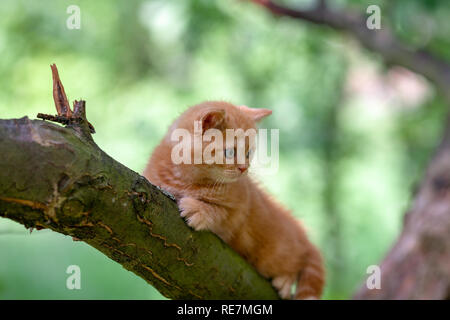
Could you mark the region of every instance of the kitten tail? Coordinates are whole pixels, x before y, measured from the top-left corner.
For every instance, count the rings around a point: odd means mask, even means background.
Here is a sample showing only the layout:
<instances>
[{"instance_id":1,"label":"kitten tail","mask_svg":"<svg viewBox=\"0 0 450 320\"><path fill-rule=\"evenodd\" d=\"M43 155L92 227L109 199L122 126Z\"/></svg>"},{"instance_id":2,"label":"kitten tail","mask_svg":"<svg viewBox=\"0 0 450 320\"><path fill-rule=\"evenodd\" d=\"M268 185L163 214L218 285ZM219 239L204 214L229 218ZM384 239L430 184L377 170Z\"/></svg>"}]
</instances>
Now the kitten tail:
<instances>
[{"instance_id":1,"label":"kitten tail","mask_svg":"<svg viewBox=\"0 0 450 320\"><path fill-rule=\"evenodd\" d=\"M324 286L325 274L323 266L323 261L320 253L317 249L312 247L305 266L299 275L296 291L294 299L308 300L309 299L320 299L322 292Z\"/></svg>"}]
</instances>

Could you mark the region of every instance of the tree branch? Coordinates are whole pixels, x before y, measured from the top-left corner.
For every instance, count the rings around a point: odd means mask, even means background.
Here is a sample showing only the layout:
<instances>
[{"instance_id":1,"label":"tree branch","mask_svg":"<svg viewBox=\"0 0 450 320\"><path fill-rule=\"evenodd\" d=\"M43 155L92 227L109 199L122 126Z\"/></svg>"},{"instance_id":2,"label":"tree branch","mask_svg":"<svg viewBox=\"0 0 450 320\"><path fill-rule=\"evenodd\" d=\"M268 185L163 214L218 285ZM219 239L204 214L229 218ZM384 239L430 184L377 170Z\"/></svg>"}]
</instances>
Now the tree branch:
<instances>
[{"instance_id":1,"label":"tree branch","mask_svg":"<svg viewBox=\"0 0 450 320\"><path fill-rule=\"evenodd\" d=\"M66 128L49 122L25 118L0 121L0 216L14 220L29 228L43 229L47 228L85 242L145 280L165 296L174 299L278 299L278 295L267 280L262 277L242 258L211 232L196 232L190 229L179 215L177 205L173 198L148 182L145 178L122 165L107 155L95 144L90 135L90 128L85 117L84 102L76 102L73 114L62 90L57 88L54 97L59 117L65 117L69 124Z\"/></svg>"},{"instance_id":2,"label":"tree branch","mask_svg":"<svg viewBox=\"0 0 450 320\"><path fill-rule=\"evenodd\" d=\"M309 10L301 10L289 8L280 5L273 1L267 0L249 0L266 8L276 15L281 16L285 16L309 22L315 24L327 26L337 30L346 32L354 37L366 48L381 55L384 61L388 64L392 64L402 66L426 77L438 87L442 93L450 102L450 66L444 61L430 53L425 51L414 51L397 39L387 25L383 24L381 30L371 30L367 28L365 16L349 11L339 11L333 10L328 7L321 1L316 8Z\"/></svg>"},{"instance_id":3,"label":"tree branch","mask_svg":"<svg viewBox=\"0 0 450 320\"><path fill-rule=\"evenodd\" d=\"M29 228L46 228L84 241L148 282L165 296L174 299L277 299L277 295L269 282L261 277L246 261L210 232L195 232L188 227L180 216L175 201L141 176L112 159L94 144L81 136L72 128L66 128L39 120L30 120L26 117L20 119L0 120L0 208L0 216L14 220Z\"/></svg>"}]
</instances>

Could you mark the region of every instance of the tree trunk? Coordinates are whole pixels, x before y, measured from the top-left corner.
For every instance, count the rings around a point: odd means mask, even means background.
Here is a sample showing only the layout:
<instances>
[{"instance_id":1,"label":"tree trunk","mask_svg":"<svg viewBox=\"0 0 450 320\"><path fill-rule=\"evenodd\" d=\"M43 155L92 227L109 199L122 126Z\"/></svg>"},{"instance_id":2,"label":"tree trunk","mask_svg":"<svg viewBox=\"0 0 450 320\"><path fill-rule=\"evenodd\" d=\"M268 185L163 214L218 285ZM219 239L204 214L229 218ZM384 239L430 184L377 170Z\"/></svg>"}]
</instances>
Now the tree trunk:
<instances>
[{"instance_id":1,"label":"tree trunk","mask_svg":"<svg viewBox=\"0 0 450 320\"><path fill-rule=\"evenodd\" d=\"M450 126L448 126L444 138L428 168L424 179L412 205L410 212L405 215L403 230L398 240L381 264L381 289L369 289L364 284L354 297L357 299L450 299Z\"/></svg>"},{"instance_id":2,"label":"tree trunk","mask_svg":"<svg viewBox=\"0 0 450 320\"><path fill-rule=\"evenodd\" d=\"M450 299L450 117L442 141L429 165L419 191L415 197L411 210L405 215L404 228L398 240L381 265L381 289L370 289L364 284L355 295L355 299ZM366 18L354 12L328 8L324 0L318 1L318 6L310 10L304 10L289 8L270 0L250 0L264 7L274 14L325 26L348 33L356 39L366 48L380 55L386 64L394 64L402 66L424 76L436 85L440 92L450 105L450 67L447 62L423 50L414 52L394 36L394 32L385 24L380 30L369 30L366 25Z\"/></svg>"}]
</instances>

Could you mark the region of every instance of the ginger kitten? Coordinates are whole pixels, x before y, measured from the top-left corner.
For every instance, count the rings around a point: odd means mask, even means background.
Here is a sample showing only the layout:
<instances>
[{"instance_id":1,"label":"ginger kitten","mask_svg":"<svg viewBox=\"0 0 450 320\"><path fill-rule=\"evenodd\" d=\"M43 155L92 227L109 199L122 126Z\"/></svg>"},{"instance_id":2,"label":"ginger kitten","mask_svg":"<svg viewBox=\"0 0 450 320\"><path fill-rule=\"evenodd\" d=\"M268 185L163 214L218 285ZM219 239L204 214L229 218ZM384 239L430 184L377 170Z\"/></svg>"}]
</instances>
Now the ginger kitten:
<instances>
[{"instance_id":1,"label":"ginger kitten","mask_svg":"<svg viewBox=\"0 0 450 320\"><path fill-rule=\"evenodd\" d=\"M255 109L218 101L208 101L189 108L171 126L168 132L153 153L144 172L144 176L152 183L173 194L177 200L181 216L185 218L188 225L196 230L210 230L227 243L257 269L264 277L269 278L281 297L285 299L317 299L321 297L324 284L324 271L322 258L318 250L309 240L301 224L283 207L258 186L247 174L252 148L250 143L245 144L246 162L227 164L225 158L237 157L236 146L225 145L223 155L219 153L219 158L223 157L223 163L175 164L172 160L172 150L177 142L171 139L174 129L185 129L194 135L196 122L201 125L203 135L209 128L219 130L225 138L225 129L255 129L258 121L272 113L268 109ZM295 295L291 296L292 284L297 284ZM192 158L195 150L190 148ZM208 144L203 143L202 149Z\"/></svg>"}]
</instances>

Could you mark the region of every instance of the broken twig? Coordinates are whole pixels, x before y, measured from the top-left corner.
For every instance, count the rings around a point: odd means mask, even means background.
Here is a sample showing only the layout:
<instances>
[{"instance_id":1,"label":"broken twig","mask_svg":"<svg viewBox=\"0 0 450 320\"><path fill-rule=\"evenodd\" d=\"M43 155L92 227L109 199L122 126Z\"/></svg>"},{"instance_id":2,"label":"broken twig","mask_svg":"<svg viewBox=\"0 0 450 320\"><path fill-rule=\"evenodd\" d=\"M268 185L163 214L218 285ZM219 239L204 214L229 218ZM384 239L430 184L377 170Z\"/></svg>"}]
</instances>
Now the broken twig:
<instances>
[{"instance_id":1,"label":"broken twig","mask_svg":"<svg viewBox=\"0 0 450 320\"><path fill-rule=\"evenodd\" d=\"M46 114L38 113L37 118L38 118L59 123L66 125L70 125L81 126L86 123L91 134L95 133L94 127L86 120L85 102L84 100L74 101L73 104L73 113L70 107L65 91L59 76L58 70L55 64L52 64L51 66L53 82L53 97L55 105L57 111L57 115L50 115Z\"/></svg>"}]
</instances>

